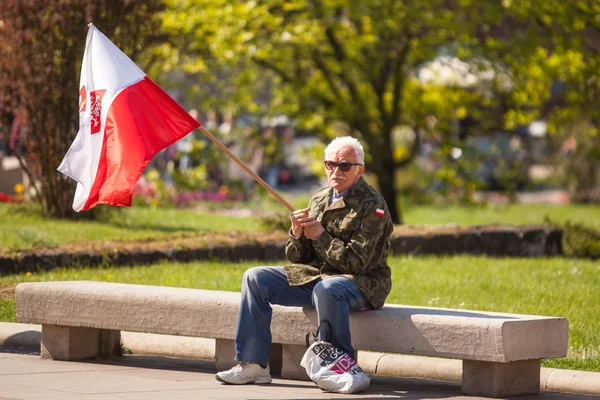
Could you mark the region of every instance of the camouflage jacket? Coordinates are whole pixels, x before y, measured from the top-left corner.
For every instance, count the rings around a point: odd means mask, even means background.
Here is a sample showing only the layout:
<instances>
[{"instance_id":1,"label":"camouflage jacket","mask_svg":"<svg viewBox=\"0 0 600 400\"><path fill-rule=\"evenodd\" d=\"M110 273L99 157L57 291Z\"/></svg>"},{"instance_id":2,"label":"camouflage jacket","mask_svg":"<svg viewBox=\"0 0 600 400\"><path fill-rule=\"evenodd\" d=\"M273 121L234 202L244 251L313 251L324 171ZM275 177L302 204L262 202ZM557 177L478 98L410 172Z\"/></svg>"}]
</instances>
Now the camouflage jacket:
<instances>
[{"instance_id":1,"label":"camouflage jacket","mask_svg":"<svg viewBox=\"0 0 600 400\"><path fill-rule=\"evenodd\" d=\"M390 247L390 238L393 228L387 205L382 196L362 178L341 198L329 205L332 194L332 188L326 187L313 196L309 204L309 214L319 220L325 230L315 241L303 236L297 239L290 235L286 245L286 257L292 264L284 267L291 286L303 285L320 277L324 279L339 275L349 278L354 282L374 308L381 308L391 289L391 271L387 263L387 259Z\"/></svg>"}]
</instances>

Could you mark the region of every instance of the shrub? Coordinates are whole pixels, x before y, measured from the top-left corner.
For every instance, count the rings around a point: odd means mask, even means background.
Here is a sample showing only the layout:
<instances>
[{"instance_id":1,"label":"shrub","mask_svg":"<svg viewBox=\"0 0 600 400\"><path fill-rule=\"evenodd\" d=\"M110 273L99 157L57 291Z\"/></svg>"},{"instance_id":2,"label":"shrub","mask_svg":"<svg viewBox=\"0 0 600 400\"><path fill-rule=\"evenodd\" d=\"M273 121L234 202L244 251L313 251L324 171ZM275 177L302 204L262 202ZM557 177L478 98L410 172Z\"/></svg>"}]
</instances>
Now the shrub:
<instances>
[{"instance_id":1,"label":"shrub","mask_svg":"<svg viewBox=\"0 0 600 400\"><path fill-rule=\"evenodd\" d=\"M261 216L261 225L266 228L273 231L282 231L287 232L290 228L290 224L289 213L281 213L271 213L265 214Z\"/></svg>"},{"instance_id":2,"label":"shrub","mask_svg":"<svg viewBox=\"0 0 600 400\"><path fill-rule=\"evenodd\" d=\"M555 225L560 225L563 230L563 250L566 257L575 257L596 259L600 258L600 230L585 225L577 222L567 221L563 224L559 224L546 217L544 222Z\"/></svg>"}]
</instances>

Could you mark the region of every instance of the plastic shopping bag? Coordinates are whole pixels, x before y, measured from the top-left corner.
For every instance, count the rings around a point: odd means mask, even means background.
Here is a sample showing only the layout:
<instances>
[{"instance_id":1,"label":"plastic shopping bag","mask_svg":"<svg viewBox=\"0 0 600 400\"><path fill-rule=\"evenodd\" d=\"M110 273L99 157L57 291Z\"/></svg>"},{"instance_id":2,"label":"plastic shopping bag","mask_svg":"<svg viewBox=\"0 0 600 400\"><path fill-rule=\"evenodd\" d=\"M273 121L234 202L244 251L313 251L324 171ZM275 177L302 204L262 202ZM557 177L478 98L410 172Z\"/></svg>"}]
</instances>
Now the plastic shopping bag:
<instances>
[{"instance_id":1,"label":"plastic shopping bag","mask_svg":"<svg viewBox=\"0 0 600 400\"><path fill-rule=\"evenodd\" d=\"M330 343L322 341L317 341L310 346L304 355L301 364L306 370L309 377L323 390L328 392L347 393L354 393L367 389L370 383L370 378L350 356Z\"/></svg>"}]
</instances>

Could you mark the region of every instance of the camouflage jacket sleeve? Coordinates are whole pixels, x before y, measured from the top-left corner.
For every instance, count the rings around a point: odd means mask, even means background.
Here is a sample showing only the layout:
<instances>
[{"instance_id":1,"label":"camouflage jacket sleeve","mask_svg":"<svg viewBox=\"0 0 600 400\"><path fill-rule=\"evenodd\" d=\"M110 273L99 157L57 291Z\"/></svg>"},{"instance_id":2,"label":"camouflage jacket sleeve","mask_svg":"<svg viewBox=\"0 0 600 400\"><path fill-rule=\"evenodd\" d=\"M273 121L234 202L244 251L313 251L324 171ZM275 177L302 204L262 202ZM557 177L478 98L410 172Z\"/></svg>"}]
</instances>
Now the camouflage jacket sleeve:
<instances>
[{"instance_id":1,"label":"camouflage jacket sleeve","mask_svg":"<svg viewBox=\"0 0 600 400\"><path fill-rule=\"evenodd\" d=\"M383 250L388 239L388 225L392 225L386 205L374 203L364 209L360 216L360 222L347 243L333 236L326 230L312 243L315 250L326 263L346 274L366 274L377 265L383 255ZM386 210L384 216L379 216L375 213L378 208Z\"/></svg>"},{"instance_id":2,"label":"camouflage jacket sleeve","mask_svg":"<svg viewBox=\"0 0 600 400\"><path fill-rule=\"evenodd\" d=\"M316 257L316 255L309 239L304 236L299 237L301 238L296 238L292 235L290 230L289 238L286 244L285 248L285 252L287 260L292 263L308 263Z\"/></svg>"}]
</instances>

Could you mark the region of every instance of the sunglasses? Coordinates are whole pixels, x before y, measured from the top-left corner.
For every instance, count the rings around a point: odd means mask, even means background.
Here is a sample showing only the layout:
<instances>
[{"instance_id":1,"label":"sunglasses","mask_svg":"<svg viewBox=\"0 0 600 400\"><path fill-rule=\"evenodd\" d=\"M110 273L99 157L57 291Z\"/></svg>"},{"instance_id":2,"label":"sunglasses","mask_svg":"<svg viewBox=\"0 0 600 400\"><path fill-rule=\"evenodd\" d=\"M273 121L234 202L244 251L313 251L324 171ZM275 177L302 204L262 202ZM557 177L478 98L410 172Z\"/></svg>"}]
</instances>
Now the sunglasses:
<instances>
[{"instance_id":1,"label":"sunglasses","mask_svg":"<svg viewBox=\"0 0 600 400\"><path fill-rule=\"evenodd\" d=\"M340 171L347 172L351 170L352 166L359 165L363 165L360 163L355 163L343 162L339 163L332 161L324 161L326 169L330 170L334 170L339 167Z\"/></svg>"}]
</instances>

